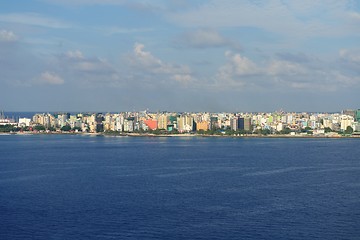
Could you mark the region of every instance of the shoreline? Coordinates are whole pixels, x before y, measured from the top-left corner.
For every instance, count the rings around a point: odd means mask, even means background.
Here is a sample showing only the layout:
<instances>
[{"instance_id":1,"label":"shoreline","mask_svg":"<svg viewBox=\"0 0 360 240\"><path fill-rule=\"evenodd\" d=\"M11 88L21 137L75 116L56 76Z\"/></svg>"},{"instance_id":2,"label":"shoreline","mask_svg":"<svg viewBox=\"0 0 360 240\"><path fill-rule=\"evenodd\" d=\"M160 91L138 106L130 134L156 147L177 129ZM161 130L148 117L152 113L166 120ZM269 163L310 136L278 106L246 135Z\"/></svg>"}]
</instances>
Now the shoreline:
<instances>
[{"instance_id":1,"label":"shoreline","mask_svg":"<svg viewBox=\"0 0 360 240\"><path fill-rule=\"evenodd\" d=\"M18 135L22 136L35 135L67 135L102 136L125 137L158 137L162 138L167 137L178 137L182 138L191 137L203 137L208 138L206 137L221 138L309 138L313 139L328 138L334 139L345 138L360 138L360 135L351 135L347 136L337 135L254 135L256 134L248 135L215 135L193 134L186 133L184 134L164 134L160 135L148 133L116 133L118 134L110 133L87 133L77 132L79 133L71 132L15 132L11 133L0 133L0 136Z\"/></svg>"}]
</instances>

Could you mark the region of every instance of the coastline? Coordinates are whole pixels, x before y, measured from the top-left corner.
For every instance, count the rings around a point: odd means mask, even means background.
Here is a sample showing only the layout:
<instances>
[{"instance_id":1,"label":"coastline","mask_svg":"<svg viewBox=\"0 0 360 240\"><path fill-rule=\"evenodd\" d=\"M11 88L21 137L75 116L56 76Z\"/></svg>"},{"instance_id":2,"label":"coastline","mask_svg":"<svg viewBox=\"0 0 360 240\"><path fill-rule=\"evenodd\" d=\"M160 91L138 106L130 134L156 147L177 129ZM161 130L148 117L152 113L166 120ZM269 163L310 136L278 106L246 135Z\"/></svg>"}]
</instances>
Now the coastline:
<instances>
[{"instance_id":1,"label":"coastline","mask_svg":"<svg viewBox=\"0 0 360 240\"><path fill-rule=\"evenodd\" d=\"M153 137L157 138L172 137L187 138L191 137L218 138L275 138L273 139L280 138L301 138L320 139L324 138L328 139L351 138L360 139L360 135L277 135L273 134L265 135L250 134L238 135L217 135L195 134L186 133L182 134L162 134L140 133L116 133L118 134L110 133L93 133L71 132L16 132L8 133L6 132L2 133L1 131L0 136L4 136L17 135L23 136L34 135L73 135L96 136L102 136L125 137L148 137L152 138Z\"/></svg>"}]
</instances>

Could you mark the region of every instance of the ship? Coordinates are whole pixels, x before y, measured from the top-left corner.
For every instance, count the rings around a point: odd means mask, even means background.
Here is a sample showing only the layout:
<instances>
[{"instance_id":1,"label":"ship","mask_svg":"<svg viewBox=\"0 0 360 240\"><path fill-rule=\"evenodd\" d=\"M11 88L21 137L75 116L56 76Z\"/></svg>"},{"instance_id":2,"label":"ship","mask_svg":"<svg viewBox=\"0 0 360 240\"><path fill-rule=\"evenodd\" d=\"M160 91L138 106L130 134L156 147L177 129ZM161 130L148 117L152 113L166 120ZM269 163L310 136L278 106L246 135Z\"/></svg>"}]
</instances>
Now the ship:
<instances>
[{"instance_id":1,"label":"ship","mask_svg":"<svg viewBox=\"0 0 360 240\"><path fill-rule=\"evenodd\" d=\"M0 116L0 126L9 125L17 125L17 123L13 120L15 119L10 119L5 117L4 112L5 111L1 111Z\"/></svg>"}]
</instances>

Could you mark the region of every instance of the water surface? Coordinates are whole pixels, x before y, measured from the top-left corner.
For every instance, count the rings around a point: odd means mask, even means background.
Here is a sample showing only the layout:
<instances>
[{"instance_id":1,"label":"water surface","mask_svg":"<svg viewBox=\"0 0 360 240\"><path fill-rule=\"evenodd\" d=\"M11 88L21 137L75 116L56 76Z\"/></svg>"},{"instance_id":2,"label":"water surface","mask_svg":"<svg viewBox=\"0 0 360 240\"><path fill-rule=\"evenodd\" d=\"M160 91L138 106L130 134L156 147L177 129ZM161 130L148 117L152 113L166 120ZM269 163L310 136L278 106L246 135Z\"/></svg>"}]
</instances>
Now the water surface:
<instances>
[{"instance_id":1,"label":"water surface","mask_svg":"<svg viewBox=\"0 0 360 240\"><path fill-rule=\"evenodd\" d=\"M356 139L328 139L206 138L197 137L184 138L116 137L69 135L41 135L15 136L0 136L0 239L360 239L360 141Z\"/></svg>"}]
</instances>

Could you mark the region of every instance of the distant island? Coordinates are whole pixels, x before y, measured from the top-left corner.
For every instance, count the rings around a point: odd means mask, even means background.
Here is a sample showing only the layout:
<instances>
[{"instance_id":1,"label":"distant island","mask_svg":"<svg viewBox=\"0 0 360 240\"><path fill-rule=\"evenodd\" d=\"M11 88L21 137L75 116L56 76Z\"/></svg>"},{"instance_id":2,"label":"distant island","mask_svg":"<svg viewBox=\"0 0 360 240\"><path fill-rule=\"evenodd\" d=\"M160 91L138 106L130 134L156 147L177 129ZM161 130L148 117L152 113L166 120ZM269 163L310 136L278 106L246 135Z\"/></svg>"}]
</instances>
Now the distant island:
<instances>
[{"instance_id":1,"label":"distant island","mask_svg":"<svg viewBox=\"0 0 360 240\"><path fill-rule=\"evenodd\" d=\"M219 137L223 136L236 137L354 137L360 137L360 109L356 110L344 110L338 113L329 113L285 112L281 111L266 113L220 113L198 112L194 113L158 112L154 113L145 111L137 112L103 113L78 113L74 114L66 113L36 113L30 118L20 117L16 119L7 117L3 111L0 115L0 133L15 134L101 134L119 136L212 136Z\"/></svg>"}]
</instances>

